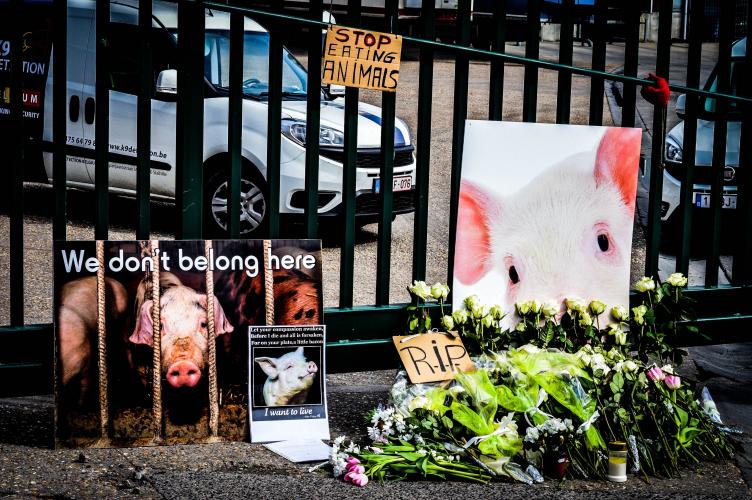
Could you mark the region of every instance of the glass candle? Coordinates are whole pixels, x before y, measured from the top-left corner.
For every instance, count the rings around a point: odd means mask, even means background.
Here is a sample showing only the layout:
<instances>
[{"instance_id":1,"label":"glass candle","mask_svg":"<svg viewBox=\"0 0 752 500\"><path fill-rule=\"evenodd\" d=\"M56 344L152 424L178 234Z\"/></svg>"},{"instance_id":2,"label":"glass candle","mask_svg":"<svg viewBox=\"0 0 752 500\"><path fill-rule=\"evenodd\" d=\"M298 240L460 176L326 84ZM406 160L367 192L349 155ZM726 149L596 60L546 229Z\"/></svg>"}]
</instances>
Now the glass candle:
<instances>
[{"instance_id":1,"label":"glass candle","mask_svg":"<svg viewBox=\"0 0 752 500\"><path fill-rule=\"evenodd\" d=\"M627 446L625 442L617 441L609 442L608 449L608 472L607 476L608 480L616 482L625 482L627 479L626 471L627 463Z\"/></svg>"}]
</instances>

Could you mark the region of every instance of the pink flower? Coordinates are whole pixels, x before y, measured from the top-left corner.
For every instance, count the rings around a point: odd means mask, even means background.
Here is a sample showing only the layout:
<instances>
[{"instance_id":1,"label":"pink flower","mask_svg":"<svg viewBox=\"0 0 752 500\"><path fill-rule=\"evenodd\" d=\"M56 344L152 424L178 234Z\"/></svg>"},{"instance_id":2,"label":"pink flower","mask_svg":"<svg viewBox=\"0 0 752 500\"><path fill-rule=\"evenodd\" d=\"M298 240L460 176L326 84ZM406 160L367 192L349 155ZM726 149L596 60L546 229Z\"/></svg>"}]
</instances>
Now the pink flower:
<instances>
[{"instance_id":1,"label":"pink flower","mask_svg":"<svg viewBox=\"0 0 752 500\"><path fill-rule=\"evenodd\" d=\"M654 366L647 371L647 376L652 380L656 382L663 381L666 377L665 373L657 366Z\"/></svg>"},{"instance_id":2,"label":"pink flower","mask_svg":"<svg viewBox=\"0 0 752 500\"><path fill-rule=\"evenodd\" d=\"M365 472L365 468L361 465L355 464L351 465L348 465L346 469L348 473L358 474L362 474Z\"/></svg>"},{"instance_id":3,"label":"pink flower","mask_svg":"<svg viewBox=\"0 0 752 500\"><path fill-rule=\"evenodd\" d=\"M361 463L356 457L348 456L347 460L346 460L348 469L349 471L350 466L357 465Z\"/></svg>"},{"instance_id":4,"label":"pink flower","mask_svg":"<svg viewBox=\"0 0 752 500\"><path fill-rule=\"evenodd\" d=\"M678 389L679 388L681 384L681 380L679 376L673 375L666 375L664 379L664 382L669 389L674 390Z\"/></svg>"},{"instance_id":5,"label":"pink flower","mask_svg":"<svg viewBox=\"0 0 752 500\"><path fill-rule=\"evenodd\" d=\"M366 485L368 482L368 477L363 473L348 472L343 479L347 482L351 482L356 485L361 487Z\"/></svg>"}]
</instances>

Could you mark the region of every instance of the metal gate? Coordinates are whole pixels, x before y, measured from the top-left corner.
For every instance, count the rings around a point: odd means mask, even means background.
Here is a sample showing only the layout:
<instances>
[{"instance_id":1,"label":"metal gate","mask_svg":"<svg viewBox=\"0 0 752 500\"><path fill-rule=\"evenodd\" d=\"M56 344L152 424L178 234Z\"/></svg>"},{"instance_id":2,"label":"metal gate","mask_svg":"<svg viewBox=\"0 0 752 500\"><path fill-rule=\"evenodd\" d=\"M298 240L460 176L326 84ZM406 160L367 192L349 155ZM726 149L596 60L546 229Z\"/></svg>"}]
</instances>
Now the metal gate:
<instances>
[{"instance_id":1,"label":"metal gate","mask_svg":"<svg viewBox=\"0 0 752 500\"><path fill-rule=\"evenodd\" d=\"M619 82L623 87L622 126L635 126L638 87L651 83L637 75L640 21L640 2L629 2L622 8L626 33L623 75L606 72L608 1L596 0L592 12L592 68L573 67L573 41L576 13L574 0L562 0L556 15L561 22L558 62L539 59L540 14L548 2L533 0L527 2L527 35L524 56L505 53L506 1L494 1L492 50L471 48L471 0L458 1L455 44L436 42L434 2L424 2L420 11L419 36L404 36L404 45L419 50L417 153L412 279L425 279L428 217L427 210L432 115L432 85L435 53L449 54L455 60L449 227L447 279L451 284L464 128L467 109L470 58L490 61L489 120L501 120L505 63L524 65L522 120L535 122L540 69L558 72L556 123L570 122L573 75L588 77L590 82L589 124L601 125L605 82ZM94 152L66 143L66 91L63 79L56 79L53 91L53 141L28 141L19 127L6 127L4 149L10 207L10 325L0 329L0 393L50 392L53 351L52 325L27 325L24 321L24 156L40 150L54 153L54 240L66 239L66 153L94 158L96 182L95 237L108 239L108 161L132 162L137 170L136 238L150 238L150 99L152 88L150 33L152 1L139 1L140 40L134 41L141 57L138 102L138 157L128 157L108 151L109 121L106 51L97 50L95 132L96 145ZM178 0L178 5L177 184L178 239L202 238L203 114L203 58L204 8L231 13L229 110L241 110L241 75L244 16L250 16L267 26L270 34L269 63L268 130L281 130L282 40L285 30L295 30L307 37L308 59L305 220L307 237L317 238L320 95L322 0L309 0L303 10L290 11L286 2L261 2ZM697 300L698 324L716 343L745 340L752 325L752 221L750 159L752 99L733 94L729 76L734 10L730 2L720 2L720 44L717 89L700 89L701 29L690 30L686 84L671 84L672 91L687 94L684 151L694 151L696 120L703 99L714 98L717 106L712 175L712 224L705 286L692 289L689 294ZM403 328L406 304L388 303L393 191L381 189L377 261L377 283L373 306L354 306L355 189L358 88L346 89L342 184L343 188L339 306L326 309L329 366L334 370L360 370L395 365L390 336ZM732 286L717 287L726 123L730 107L747 110L743 115L738 203L739 225L735 242ZM659 260L664 122L662 107L655 107L652 131L649 219L645 275L655 276ZM230 111L228 121L230 235L238 237L242 116ZM267 138L267 166L269 237L279 236L280 134L270 133ZM383 185L391 185L393 177L395 94L383 95L380 178ZM655 73L667 76L670 62L672 2L660 2L660 22ZM20 122L23 108L20 51L11 51L10 117ZM693 224L691 203L684 202L676 270L687 274ZM53 37L54 74L66 74L66 22L56 22ZM102 50L108 41L109 1L96 2L96 46ZM683 155L682 202L693 199L694 157ZM399 32L399 1L385 0L382 31ZM360 26L362 10L360 0L348 0L346 25ZM703 25L704 0L691 0L690 25ZM55 19L66 20L68 1L54 0ZM21 0L8 0L10 17L20 12ZM13 36L12 46L22 46L20 27ZM738 94L751 96L749 78ZM747 51L746 68L752 67Z\"/></svg>"}]
</instances>

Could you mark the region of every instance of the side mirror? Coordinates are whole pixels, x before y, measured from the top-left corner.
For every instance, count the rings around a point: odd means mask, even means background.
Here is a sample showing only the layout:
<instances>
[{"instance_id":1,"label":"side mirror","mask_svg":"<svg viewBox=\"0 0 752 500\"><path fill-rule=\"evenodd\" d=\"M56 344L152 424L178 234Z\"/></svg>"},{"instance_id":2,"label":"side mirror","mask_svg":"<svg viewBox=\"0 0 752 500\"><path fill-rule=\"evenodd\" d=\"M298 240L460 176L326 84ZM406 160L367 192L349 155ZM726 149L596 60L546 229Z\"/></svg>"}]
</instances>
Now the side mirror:
<instances>
[{"instance_id":1,"label":"side mirror","mask_svg":"<svg viewBox=\"0 0 752 500\"><path fill-rule=\"evenodd\" d=\"M343 97L345 94L346 86L330 84L323 86L324 91L332 98Z\"/></svg>"},{"instance_id":2,"label":"side mirror","mask_svg":"<svg viewBox=\"0 0 752 500\"><path fill-rule=\"evenodd\" d=\"M686 94L682 94L678 96L676 103L676 113L679 118L683 120L685 116Z\"/></svg>"},{"instance_id":3,"label":"side mirror","mask_svg":"<svg viewBox=\"0 0 752 500\"><path fill-rule=\"evenodd\" d=\"M156 95L171 96L173 97L177 95L177 70L173 69L168 69L161 71L158 75L156 85Z\"/></svg>"}]
</instances>

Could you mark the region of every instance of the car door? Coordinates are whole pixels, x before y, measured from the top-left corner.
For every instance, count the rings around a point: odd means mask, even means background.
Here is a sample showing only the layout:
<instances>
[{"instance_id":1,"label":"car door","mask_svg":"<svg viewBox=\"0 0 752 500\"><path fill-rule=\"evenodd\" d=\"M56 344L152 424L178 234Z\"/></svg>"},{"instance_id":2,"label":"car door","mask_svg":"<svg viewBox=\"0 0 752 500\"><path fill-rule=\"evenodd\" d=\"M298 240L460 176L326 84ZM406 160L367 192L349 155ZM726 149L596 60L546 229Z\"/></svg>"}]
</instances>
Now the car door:
<instances>
[{"instance_id":1,"label":"car door","mask_svg":"<svg viewBox=\"0 0 752 500\"><path fill-rule=\"evenodd\" d=\"M107 54L109 97L109 148L112 153L134 158L134 161L110 161L109 182L111 190L132 193L136 188L137 122L137 98L140 76L139 29L137 23L138 10L129 6L112 4L111 19L109 26ZM164 99L152 99L151 122L151 193L164 196L174 196L175 119L176 103L172 95ZM172 42L171 34L153 22L152 41L153 74L152 83L161 69L177 67L173 61L177 53L162 45ZM95 133L94 119L84 125L84 135L93 142ZM86 99L94 97L95 75L91 74L91 81L83 88L91 93ZM89 175L95 179L94 165L89 165ZM92 60L96 60L96 49L88 55Z\"/></svg>"},{"instance_id":2,"label":"car door","mask_svg":"<svg viewBox=\"0 0 752 500\"><path fill-rule=\"evenodd\" d=\"M66 88L67 144L76 147L91 148L85 143L83 111L83 89L87 71L94 71L87 67L88 59L87 55L88 47L92 40L90 36L93 29L94 2L92 1L88 9L86 4L68 7L67 31L68 35ZM94 161L75 154L68 154L67 159L67 181L76 184L87 184L91 182L86 164ZM50 61L50 71L45 91L43 140L52 141L53 87L55 76L52 70L53 55ZM53 170L53 153L44 153L45 168L48 178L52 180Z\"/></svg>"}]
</instances>

